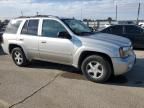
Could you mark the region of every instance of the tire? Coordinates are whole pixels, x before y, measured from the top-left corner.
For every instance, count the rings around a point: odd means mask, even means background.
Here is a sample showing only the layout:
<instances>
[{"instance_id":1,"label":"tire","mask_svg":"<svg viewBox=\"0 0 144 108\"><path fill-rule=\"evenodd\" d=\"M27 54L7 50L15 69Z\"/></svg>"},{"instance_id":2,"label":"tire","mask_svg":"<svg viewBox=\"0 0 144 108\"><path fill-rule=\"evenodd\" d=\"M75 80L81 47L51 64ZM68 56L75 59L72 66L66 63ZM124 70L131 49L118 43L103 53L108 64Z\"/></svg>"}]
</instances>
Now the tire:
<instances>
[{"instance_id":1,"label":"tire","mask_svg":"<svg viewBox=\"0 0 144 108\"><path fill-rule=\"evenodd\" d=\"M13 60L16 65L21 67L26 66L27 66L29 62L28 61L24 53L21 48L17 47L18 48L14 48L12 51L11 55Z\"/></svg>"},{"instance_id":2,"label":"tire","mask_svg":"<svg viewBox=\"0 0 144 108\"><path fill-rule=\"evenodd\" d=\"M100 56L96 55L93 55L89 56L82 62L81 69L84 75L88 80L98 83L103 83L109 79L112 73L112 70L110 64L107 59L104 58Z\"/></svg>"}]
</instances>

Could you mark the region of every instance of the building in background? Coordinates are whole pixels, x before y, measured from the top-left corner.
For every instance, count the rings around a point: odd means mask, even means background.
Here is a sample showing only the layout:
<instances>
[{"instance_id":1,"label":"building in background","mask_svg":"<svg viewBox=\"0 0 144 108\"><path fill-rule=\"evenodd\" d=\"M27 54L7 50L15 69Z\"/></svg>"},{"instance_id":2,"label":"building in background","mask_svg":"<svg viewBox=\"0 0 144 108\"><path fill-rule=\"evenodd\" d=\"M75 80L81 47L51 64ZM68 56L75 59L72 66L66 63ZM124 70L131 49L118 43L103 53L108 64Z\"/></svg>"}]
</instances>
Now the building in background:
<instances>
[{"instance_id":1,"label":"building in background","mask_svg":"<svg viewBox=\"0 0 144 108\"><path fill-rule=\"evenodd\" d=\"M95 20L85 19L82 21L92 29L95 31L98 31L108 27L112 25L121 24L132 24L137 25L137 21L135 20L122 20L118 21L114 20L109 21L108 19L103 20L99 19L101 20ZM144 20L139 20L139 21L138 25L144 28Z\"/></svg>"}]
</instances>

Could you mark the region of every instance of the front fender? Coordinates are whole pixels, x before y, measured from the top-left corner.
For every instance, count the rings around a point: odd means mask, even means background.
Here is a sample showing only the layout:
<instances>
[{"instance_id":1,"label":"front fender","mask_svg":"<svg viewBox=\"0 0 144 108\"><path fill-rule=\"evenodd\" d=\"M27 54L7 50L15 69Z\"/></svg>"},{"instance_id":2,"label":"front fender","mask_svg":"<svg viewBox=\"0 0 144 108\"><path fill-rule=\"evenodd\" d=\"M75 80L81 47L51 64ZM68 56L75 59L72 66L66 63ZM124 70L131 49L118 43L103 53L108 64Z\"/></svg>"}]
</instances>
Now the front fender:
<instances>
[{"instance_id":1,"label":"front fender","mask_svg":"<svg viewBox=\"0 0 144 108\"><path fill-rule=\"evenodd\" d=\"M107 47L99 46L97 45L95 48L91 47L87 47L83 46L77 49L74 54L73 57L73 66L77 68L78 68L79 59L82 53L86 51L94 52L101 53L105 54L112 58L113 57L118 57L119 55L119 50L115 48L110 48L106 46Z\"/></svg>"}]
</instances>

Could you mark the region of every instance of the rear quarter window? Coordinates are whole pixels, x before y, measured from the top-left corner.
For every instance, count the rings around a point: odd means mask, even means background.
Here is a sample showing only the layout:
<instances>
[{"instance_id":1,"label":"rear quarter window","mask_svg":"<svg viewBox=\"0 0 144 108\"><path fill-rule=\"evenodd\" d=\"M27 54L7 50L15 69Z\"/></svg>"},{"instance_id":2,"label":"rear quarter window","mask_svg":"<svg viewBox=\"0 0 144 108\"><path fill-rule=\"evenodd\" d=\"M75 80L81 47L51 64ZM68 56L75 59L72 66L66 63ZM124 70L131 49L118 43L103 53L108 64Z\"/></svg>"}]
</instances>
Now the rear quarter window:
<instances>
[{"instance_id":1,"label":"rear quarter window","mask_svg":"<svg viewBox=\"0 0 144 108\"><path fill-rule=\"evenodd\" d=\"M20 25L22 21L18 21L12 20L12 22L11 20L9 24L8 24L5 32L8 33L12 34L16 34Z\"/></svg>"}]
</instances>

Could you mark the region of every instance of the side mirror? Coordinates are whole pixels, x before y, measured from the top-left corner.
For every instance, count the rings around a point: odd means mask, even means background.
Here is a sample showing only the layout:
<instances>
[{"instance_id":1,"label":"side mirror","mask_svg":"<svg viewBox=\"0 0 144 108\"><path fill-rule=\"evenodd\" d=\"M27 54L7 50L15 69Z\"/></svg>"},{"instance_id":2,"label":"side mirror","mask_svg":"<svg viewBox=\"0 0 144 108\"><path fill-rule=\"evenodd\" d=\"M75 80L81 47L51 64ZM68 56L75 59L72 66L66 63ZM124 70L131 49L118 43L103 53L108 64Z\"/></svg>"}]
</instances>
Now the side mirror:
<instances>
[{"instance_id":1,"label":"side mirror","mask_svg":"<svg viewBox=\"0 0 144 108\"><path fill-rule=\"evenodd\" d=\"M58 36L59 38L70 39L72 38L69 33L65 32L58 32Z\"/></svg>"},{"instance_id":2,"label":"side mirror","mask_svg":"<svg viewBox=\"0 0 144 108\"><path fill-rule=\"evenodd\" d=\"M141 34L144 34L144 30L143 27L141 32L143 33Z\"/></svg>"},{"instance_id":3,"label":"side mirror","mask_svg":"<svg viewBox=\"0 0 144 108\"><path fill-rule=\"evenodd\" d=\"M90 32L92 32L95 30L91 27L88 28L92 31Z\"/></svg>"},{"instance_id":4,"label":"side mirror","mask_svg":"<svg viewBox=\"0 0 144 108\"><path fill-rule=\"evenodd\" d=\"M139 32L139 34L144 34L144 29L141 29L137 32Z\"/></svg>"}]
</instances>

